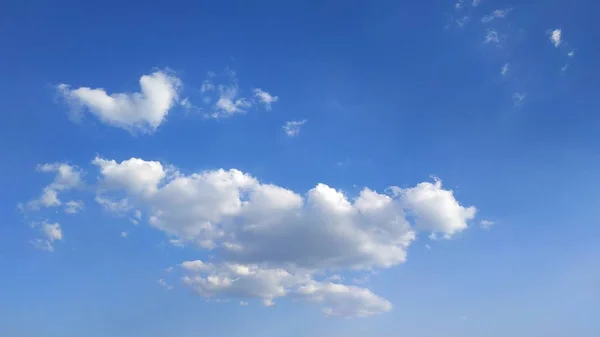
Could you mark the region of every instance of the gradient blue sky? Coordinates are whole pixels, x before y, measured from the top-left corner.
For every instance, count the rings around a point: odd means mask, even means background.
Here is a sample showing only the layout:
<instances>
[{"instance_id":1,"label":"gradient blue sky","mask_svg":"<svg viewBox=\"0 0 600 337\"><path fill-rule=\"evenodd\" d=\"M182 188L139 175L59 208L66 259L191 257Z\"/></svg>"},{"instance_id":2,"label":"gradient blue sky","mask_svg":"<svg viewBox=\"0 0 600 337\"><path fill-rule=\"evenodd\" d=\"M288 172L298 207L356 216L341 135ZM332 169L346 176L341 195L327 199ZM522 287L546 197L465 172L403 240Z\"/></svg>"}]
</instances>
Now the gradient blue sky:
<instances>
[{"instance_id":1,"label":"gradient blue sky","mask_svg":"<svg viewBox=\"0 0 600 337\"><path fill-rule=\"evenodd\" d=\"M126 1L21 1L3 1L0 8L0 83L2 120L0 124L0 317L0 335L8 337L131 336L424 336L472 337L529 336L599 337L600 285L600 177L600 108L598 3L590 0L474 1L172 1L165 3ZM218 295L208 301L183 285L179 264L188 260L219 261L219 252L188 244L175 248L165 233L147 220L155 203L147 205L137 226L130 221L131 214L112 214L95 201L106 176L92 162L96 156L121 163L133 157L175 166L182 175L222 168L243 170L262 182L278 185L304 196L320 182L344 192L353 201L364 187L383 193L389 185L409 189L438 177L461 205L477 207L477 214L449 239L430 239L428 231L420 231L408 248L406 262L364 271L353 270L350 265L322 273L342 275L344 285L367 288L393 307L368 317L346 318L323 316L321 304L288 296L277 298L275 307L266 307L259 300ZM181 84L163 122L154 130L133 131L101 120L84 101L72 98L78 87L103 88L108 94L140 92L140 77L157 72L178 78ZM44 163L65 163L85 172L82 183L59 191L62 206L33 207L43 188L53 183L53 172L35 172ZM216 85L238 86L238 98L247 98L247 112L209 118L219 93L200 90L207 79ZM52 253L31 242L46 239L44 225L59 223L62 239L54 237ZM258 87L278 97L269 110L252 92ZM63 205L70 199L85 203L78 214L66 214ZM305 121L297 134L289 136L282 127L289 121ZM68 93L56 89L62 83L70 85ZM112 198L130 197L121 189ZM433 209L444 217L445 208Z\"/></svg>"}]
</instances>

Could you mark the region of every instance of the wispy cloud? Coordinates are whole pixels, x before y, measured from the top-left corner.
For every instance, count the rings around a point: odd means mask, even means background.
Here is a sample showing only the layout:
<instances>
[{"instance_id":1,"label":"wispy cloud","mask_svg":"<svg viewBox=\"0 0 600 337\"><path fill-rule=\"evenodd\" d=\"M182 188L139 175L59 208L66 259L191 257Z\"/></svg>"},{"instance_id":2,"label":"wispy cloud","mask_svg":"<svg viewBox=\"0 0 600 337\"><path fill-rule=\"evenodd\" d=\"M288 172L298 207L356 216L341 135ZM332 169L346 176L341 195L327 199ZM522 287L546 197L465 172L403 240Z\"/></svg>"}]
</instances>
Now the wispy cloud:
<instances>
[{"instance_id":1,"label":"wispy cloud","mask_svg":"<svg viewBox=\"0 0 600 337\"><path fill-rule=\"evenodd\" d=\"M505 63L502 67L501 70L501 74L502 76L506 76L508 74L509 70L509 63Z\"/></svg>"},{"instance_id":2,"label":"wispy cloud","mask_svg":"<svg viewBox=\"0 0 600 337\"><path fill-rule=\"evenodd\" d=\"M500 39L498 33L495 29L488 29L486 32L484 40L484 44L493 43L497 45L500 43Z\"/></svg>"},{"instance_id":3,"label":"wispy cloud","mask_svg":"<svg viewBox=\"0 0 600 337\"><path fill-rule=\"evenodd\" d=\"M491 14L483 16L481 20L483 23L487 23L492 21L496 19L501 19L503 18L514 9L510 8L507 8L505 9L498 9L494 10Z\"/></svg>"},{"instance_id":4,"label":"wispy cloud","mask_svg":"<svg viewBox=\"0 0 600 337\"><path fill-rule=\"evenodd\" d=\"M490 228L494 225L495 225L495 222L490 220L481 220L480 223L481 227L485 229L489 229Z\"/></svg>"},{"instance_id":5,"label":"wispy cloud","mask_svg":"<svg viewBox=\"0 0 600 337\"><path fill-rule=\"evenodd\" d=\"M298 135L300 131L300 129L307 121L305 118L304 120L296 121L290 121L286 122L283 126L283 128L285 132L289 137L293 137Z\"/></svg>"},{"instance_id":6,"label":"wispy cloud","mask_svg":"<svg viewBox=\"0 0 600 337\"><path fill-rule=\"evenodd\" d=\"M512 98L514 105L519 105L523 102L526 97L527 94L522 92L515 92L517 93L513 93Z\"/></svg>"},{"instance_id":7,"label":"wispy cloud","mask_svg":"<svg viewBox=\"0 0 600 337\"><path fill-rule=\"evenodd\" d=\"M278 98L278 96L274 96L270 94L270 93L259 88L256 88L252 91L254 92L254 96L257 98L260 103L264 104L267 110L271 110L271 107L272 103L277 102Z\"/></svg>"}]
</instances>

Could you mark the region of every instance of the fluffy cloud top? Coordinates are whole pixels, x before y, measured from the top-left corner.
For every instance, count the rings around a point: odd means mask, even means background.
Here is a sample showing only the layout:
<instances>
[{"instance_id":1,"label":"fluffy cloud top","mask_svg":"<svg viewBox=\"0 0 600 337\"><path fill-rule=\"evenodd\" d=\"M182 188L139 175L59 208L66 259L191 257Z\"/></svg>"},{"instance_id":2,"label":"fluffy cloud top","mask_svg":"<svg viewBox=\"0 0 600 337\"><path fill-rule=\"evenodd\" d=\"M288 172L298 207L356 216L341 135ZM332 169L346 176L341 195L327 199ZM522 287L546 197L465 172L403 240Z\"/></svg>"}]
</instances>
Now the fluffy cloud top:
<instances>
[{"instance_id":1,"label":"fluffy cloud top","mask_svg":"<svg viewBox=\"0 0 600 337\"><path fill-rule=\"evenodd\" d=\"M82 87L72 90L68 84L60 84L57 88L67 101L75 107L84 107L92 113L104 123L133 132L139 132L150 133L156 130L160 124L164 121L170 110L178 100L178 91L181 85L181 80L160 70L148 75L144 75L139 79L141 92L131 93L117 93L109 94L102 88L93 89L88 87Z\"/></svg>"}]
</instances>

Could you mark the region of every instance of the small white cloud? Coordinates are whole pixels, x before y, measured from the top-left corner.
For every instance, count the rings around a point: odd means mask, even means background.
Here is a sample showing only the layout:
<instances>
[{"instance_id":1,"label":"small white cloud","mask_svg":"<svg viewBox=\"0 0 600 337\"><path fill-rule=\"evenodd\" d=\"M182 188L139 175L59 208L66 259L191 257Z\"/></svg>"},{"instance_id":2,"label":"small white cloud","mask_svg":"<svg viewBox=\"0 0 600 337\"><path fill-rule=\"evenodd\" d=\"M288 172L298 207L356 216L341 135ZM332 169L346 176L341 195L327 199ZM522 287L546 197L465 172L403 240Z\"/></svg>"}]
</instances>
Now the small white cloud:
<instances>
[{"instance_id":1,"label":"small white cloud","mask_svg":"<svg viewBox=\"0 0 600 337\"><path fill-rule=\"evenodd\" d=\"M201 93L212 92L210 91L215 91L216 88L212 81L209 79L208 79L204 81L200 89Z\"/></svg>"},{"instance_id":2,"label":"small white cloud","mask_svg":"<svg viewBox=\"0 0 600 337\"><path fill-rule=\"evenodd\" d=\"M326 278L325 277L325 281L334 282L339 282L344 280L344 279L341 275L337 274L335 274L330 276Z\"/></svg>"},{"instance_id":3,"label":"small white cloud","mask_svg":"<svg viewBox=\"0 0 600 337\"><path fill-rule=\"evenodd\" d=\"M283 128L286 134L291 137L297 136L299 133L301 128L307 121L305 118L304 120L296 121L289 121L284 124Z\"/></svg>"},{"instance_id":4,"label":"small white cloud","mask_svg":"<svg viewBox=\"0 0 600 337\"><path fill-rule=\"evenodd\" d=\"M569 68L569 64L565 64L562 68L561 66L560 72L564 74L567 70Z\"/></svg>"},{"instance_id":5,"label":"small white cloud","mask_svg":"<svg viewBox=\"0 0 600 337\"><path fill-rule=\"evenodd\" d=\"M173 288L172 286L167 283L164 279L159 279L158 282L158 284L162 286L168 290L172 290Z\"/></svg>"},{"instance_id":6,"label":"small white cloud","mask_svg":"<svg viewBox=\"0 0 600 337\"><path fill-rule=\"evenodd\" d=\"M488 29L486 32L484 40L484 44L493 43L497 45L500 43L500 39L497 31L493 29Z\"/></svg>"},{"instance_id":7,"label":"small white cloud","mask_svg":"<svg viewBox=\"0 0 600 337\"><path fill-rule=\"evenodd\" d=\"M520 105L523 101L526 98L527 94L522 92L515 92L517 93L513 93L512 98L514 105Z\"/></svg>"},{"instance_id":8,"label":"small white cloud","mask_svg":"<svg viewBox=\"0 0 600 337\"><path fill-rule=\"evenodd\" d=\"M429 244L425 244L425 248L428 250L431 250L431 246Z\"/></svg>"},{"instance_id":9,"label":"small white cloud","mask_svg":"<svg viewBox=\"0 0 600 337\"><path fill-rule=\"evenodd\" d=\"M560 29L554 29L550 34L550 40L556 48L561 44L562 34L562 30Z\"/></svg>"},{"instance_id":10,"label":"small white cloud","mask_svg":"<svg viewBox=\"0 0 600 337\"><path fill-rule=\"evenodd\" d=\"M271 110L271 104L278 101L278 96L274 96L267 92L259 88L255 88L254 91L254 96L258 99L260 103L264 104L267 110Z\"/></svg>"},{"instance_id":11,"label":"small white cloud","mask_svg":"<svg viewBox=\"0 0 600 337\"><path fill-rule=\"evenodd\" d=\"M210 115L209 117L217 119L222 118L229 117L235 114L240 113L245 113L247 109L251 107L251 102L245 98L239 96L239 90L236 84L228 86L224 85L219 86L219 91L220 95L215 105L215 112Z\"/></svg>"},{"instance_id":12,"label":"small white cloud","mask_svg":"<svg viewBox=\"0 0 600 337\"><path fill-rule=\"evenodd\" d=\"M70 200L72 201L68 201L65 205L65 212L68 214L75 214L79 212L83 209L84 205L83 201L79 200Z\"/></svg>"},{"instance_id":13,"label":"small white cloud","mask_svg":"<svg viewBox=\"0 0 600 337\"><path fill-rule=\"evenodd\" d=\"M59 193L68 190L82 186L82 178L83 172L78 168L65 163L53 163L49 164L38 165L37 169L39 172L50 173L52 172L56 174L52 183L44 188L42 194L38 199L28 202L27 208L36 210L42 207L56 207L63 204L59 198Z\"/></svg>"},{"instance_id":14,"label":"small white cloud","mask_svg":"<svg viewBox=\"0 0 600 337\"><path fill-rule=\"evenodd\" d=\"M469 21L470 18L467 16L463 16L463 17L456 19L456 22L457 26L461 27L461 28L465 26Z\"/></svg>"},{"instance_id":15,"label":"small white cloud","mask_svg":"<svg viewBox=\"0 0 600 337\"><path fill-rule=\"evenodd\" d=\"M488 229L492 227L495 223L494 221L486 220L482 220L481 219L480 224L484 229Z\"/></svg>"},{"instance_id":16,"label":"small white cloud","mask_svg":"<svg viewBox=\"0 0 600 337\"><path fill-rule=\"evenodd\" d=\"M502 67L501 70L501 74L502 76L506 76L508 74L509 70L509 63L505 63Z\"/></svg>"},{"instance_id":17,"label":"small white cloud","mask_svg":"<svg viewBox=\"0 0 600 337\"><path fill-rule=\"evenodd\" d=\"M71 90L69 85L61 84L57 87L58 91L74 109L85 108L95 115L99 120L108 125L124 129L132 133L138 132L145 133L153 133L166 118L170 110L178 100L178 94L182 80L165 72L158 71L151 74L142 76L139 81L142 92L130 93L114 93L109 95L103 88L96 88L82 87Z\"/></svg>"},{"instance_id":18,"label":"small white cloud","mask_svg":"<svg viewBox=\"0 0 600 337\"><path fill-rule=\"evenodd\" d=\"M479 6L481 4L481 0L473 0L472 2L472 6L475 7Z\"/></svg>"},{"instance_id":19,"label":"small white cloud","mask_svg":"<svg viewBox=\"0 0 600 337\"><path fill-rule=\"evenodd\" d=\"M60 224L56 223L44 223L42 226L42 230L46 237L46 238L52 242L56 240L62 240L63 236Z\"/></svg>"},{"instance_id":20,"label":"small white cloud","mask_svg":"<svg viewBox=\"0 0 600 337\"><path fill-rule=\"evenodd\" d=\"M128 235L128 233L124 231L123 232L122 231L120 235L122 238L126 238Z\"/></svg>"},{"instance_id":21,"label":"small white cloud","mask_svg":"<svg viewBox=\"0 0 600 337\"><path fill-rule=\"evenodd\" d=\"M50 241L49 241L45 239L37 238L32 240L31 239L30 243L35 249L42 250L50 252L54 252L54 248Z\"/></svg>"},{"instance_id":22,"label":"small white cloud","mask_svg":"<svg viewBox=\"0 0 600 337\"><path fill-rule=\"evenodd\" d=\"M61 241L63 238L63 234L59 223L50 223L43 221L40 226L40 230L44 237L34 239L29 242L37 249L44 250L51 252L55 251L54 250L53 243L56 241ZM32 226L36 227L39 225L34 223Z\"/></svg>"},{"instance_id":23,"label":"small white cloud","mask_svg":"<svg viewBox=\"0 0 600 337\"><path fill-rule=\"evenodd\" d=\"M507 8L505 9L500 9L494 10L491 14L483 16L481 20L483 23L487 23L492 21L496 19L501 19L503 18L514 9L510 8Z\"/></svg>"},{"instance_id":24,"label":"small white cloud","mask_svg":"<svg viewBox=\"0 0 600 337\"><path fill-rule=\"evenodd\" d=\"M248 306L248 302L246 301L240 301L240 306Z\"/></svg>"},{"instance_id":25,"label":"small white cloud","mask_svg":"<svg viewBox=\"0 0 600 337\"><path fill-rule=\"evenodd\" d=\"M367 283L370 281L371 275L369 274L367 274L360 277L353 278L352 281L355 284L362 285Z\"/></svg>"},{"instance_id":26,"label":"small white cloud","mask_svg":"<svg viewBox=\"0 0 600 337\"><path fill-rule=\"evenodd\" d=\"M264 299L263 301L263 305L266 307L275 307L276 305L276 303L271 299Z\"/></svg>"},{"instance_id":27,"label":"small white cloud","mask_svg":"<svg viewBox=\"0 0 600 337\"><path fill-rule=\"evenodd\" d=\"M575 51L573 50L571 51L566 55L569 55L567 56L571 58L575 56Z\"/></svg>"},{"instance_id":28,"label":"small white cloud","mask_svg":"<svg viewBox=\"0 0 600 337\"><path fill-rule=\"evenodd\" d=\"M95 197L95 201L101 206L102 206L105 211L110 213L114 213L118 215L122 215L130 211L132 207L129 203L128 199L124 198L118 201L114 201L108 198L99 195Z\"/></svg>"}]
</instances>

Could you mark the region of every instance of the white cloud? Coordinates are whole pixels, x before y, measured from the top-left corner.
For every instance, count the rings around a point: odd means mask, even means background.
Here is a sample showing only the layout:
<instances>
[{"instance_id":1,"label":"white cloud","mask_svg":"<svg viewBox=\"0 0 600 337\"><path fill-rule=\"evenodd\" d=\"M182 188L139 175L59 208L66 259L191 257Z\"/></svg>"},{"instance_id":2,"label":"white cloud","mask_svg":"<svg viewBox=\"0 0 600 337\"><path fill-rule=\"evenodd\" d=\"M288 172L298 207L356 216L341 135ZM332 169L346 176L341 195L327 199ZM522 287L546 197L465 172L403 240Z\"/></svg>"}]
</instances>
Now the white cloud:
<instances>
[{"instance_id":1,"label":"white cloud","mask_svg":"<svg viewBox=\"0 0 600 337\"><path fill-rule=\"evenodd\" d=\"M164 279L159 279L157 283L168 290L172 290L173 288L172 286L167 283Z\"/></svg>"},{"instance_id":2,"label":"white cloud","mask_svg":"<svg viewBox=\"0 0 600 337\"><path fill-rule=\"evenodd\" d=\"M569 64L565 64L562 68L561 66L561 73L562 73L564 74L567 70L569 68Z\"/></svg>"},{"instance_id":3,"label":"white cloud","mask_svg":"<svg viewBox=\"0 0 600 337\"><path fill-rule=\"evenodd\" d=\"M506 76L508 74L509 70L509 63L505 63L502 67L501 70L501 74L502 76Z\"/></svg>"},{"instance_id":4,"label":"white cloud","mask_svg":"<svg viewBox=\"0 0 600 337\"><path fill-rule=\"evenodd\" d=\"M82 87L75 89L70 89L70 85L60 84L57 89L71 105L76 108L81 107L86 108L104 123L133 132L151 133L155 131L167 116L170 110L178 100L178 92L181 85L180 79L163 71L158 71L148 75L144 75L139 79L141 92L131 93L117 93L109 94L102 88L93 89L88 87Z\"/></svg>"},{"instance_id":5,"label":"white cloud","mask_svg":"<svg viewBox=\"0 0 600 337\"><path fill-rule=\"evenodd\" d=\"M275 299L286 296L311 302L319 303L324 306L323 311L326 315L331 315L347 317L361 317L374 315L390 311L392 306L388 301L375 295L368 289L325 282L319 282L312 280L309 274L303 271L294 272L280 268L273 269L263 268L256 265L248 265L228 263L217 265L198 263L200 261L191 261L180 264L188 271L198 272L195 274L187 275L182 278L184 284L190 287L199 295L210 298L221 296L241 298L257 298L262 300L263 304L268 307L276 306ZM203 268L185 268L196 265ZM247 301L242 301L240 305L247 305Z\"/></svg>"},{"instance_id":6,"label":"white cloud","mask_svg":"<svg viewBox=\"0 0 600 337\"><path fill-rule=\"evenodd\" d=\"M68 214L75 214L79 212L83 209L84 205L83 201L79 200L70 200L72 201L68 201L65 205L65 212Z\"/></svg>"},{"instance_id":7,"label":"white cloud","mask_svg":"<svg viewBox=\"0 0 600 337\"><path fill-rule=\"evenodd\" d=\"M210 91L215 91L216 88L214 84L210 79L206 79L202 84L201 89L200 88L201 93L212 92Z\"/></svg>"},{"instance_id":8,"label":"white cloud","mask_svg":"<svg viewBox=\"0 0 600 337\"><path fill-rule=\"evenodd\" d=\"M454 196L452 191L442 189L442 181L436 178L434 183L426 182L420 183L416 187L407 189L398 189L394 192L400 194L400 201L404 204L411 214L417 217L415 221L417 228L434 233L443 233L447 238L454 234L465 230L468 226L467 222L473 219L476 213L476 208L472 206L466 208L460 205Z\"/></svg>"},{"instance_id":9,"label":"white cloud","mask_svg":"<svg viewBox=\"0 0 600 337\"><path fill-rule=\"evenodd\" d=\"M93 162L100 170L97 195L107 200L128 200L127 209L145 209L149 225L164 232L171 242L178 245L188 245L213 252L217 256L209 263L198 260L181 262L180 267L185 274L183 283L205 297L244 300L255 298L267 305L274 305L276 299L287 296L321 304L326 314L348 317L367 316L391 310L391 304L367 289L335 283L342 280L335 274L347 270L369 270L392 267L405 262L408 248L419 231L437 233L448 239L467 228L476 211L475 207L464 207L456 200L452 191L443 188L440 180L420 183L411 188L390 187L385 194L364 187L356 197L349 197L340 191L320 183L303 195L276 185L264 183L247 173L234 169L223 169L184 174L159 162L133 158L119 162L98 157ZM327 281L314 281L316 274Z\"/></svg>"},{"instance_id":10,"label":"white cloud","mask_svg":"<svg viewBox=\"0 0 600 337\"><path fill-rule=\"evenodd\" d=\"M475 7L479 6L481 2L481 0L473 0L472 2L472 6Z\"/></svg>"},{"instance_id":11,"label":"white cloud","mask_svg":"<svg viewBox=\"0 0 600 337\"><path fill-rule=\"evenodd\" d=\"M124 231L123 232L122 231L120 235L122 238L126 238L128 235L128 233Z\"/></svg>"},{"instance_id":12,"label":"white cloud","mask_svg":"<svg viewBox=\"0 0 600 337\"><path fill-rule=\"evenodd\" d=\"M240 306L248 306L248 302L246 301L240 301Z\"/></svg>"},{"instance_id":13,"label":"white cloud","mask_svg":"<svg viewBox=\"0 0 600 337\"><path fill-rule=\"evenodd\" d=\"M480 224L483 228L488 229L492 227L495 223L494 221L486 220L482 220L481 219Z\"/></svg>"},{"instance_id":14,"label":"white cloud","mask_svg":"<svg viewBox=\"0 0 600 337\"><path fill-rule=\"evenodd\" d=\"M575 51L573 50L571 51L567 54L569 58L570 56L571 58L575 56Z\"/></svg>"},{"instance_id":15,"label":"white cloud","mask_svg":"<svg viewBox=\"0 0 600 337\"><path fill-rule=\"evenodd\" d=\"M102 182L104 187L108 189L117 188L124 188L132 195L137 196L154 193L158 183L166 177L167 172L160 162L152 161L147 161L136 158L132 158L119 164L113 160L107 160L97 157L91 163L99 167L103 178Z\"/></svg>"},{"instance_id":16,"label":"white cloud","mask_svg":"<svg viewBox=\"0 0 600 337\"><path fill-rule=\"evenodd\" d=\"M37 169L39 172L50 173L56 173L55 177L52 183L44 188L42 194L38 199L30 201L27 205L32 209L38 209L41 207L56 207L62 205L59 195L60 192L66 191L80 186L81 184L82 171L78 168L65 163L54 163L50 164L38 165Z\"/></svg>"},{"instance_id":17,"label":"white cloud","mask_svg":"<svg viewBox=\"0 0 600 337\"><path fill-rule=\"evenodd\" d=\"M409 212L415 218L414 227L420 230L438 232L449 237L467 228L467 221L473 218L476 211L474 207L465 208L458 203L451 191L442 189L441 181L419 184L415 187L406 189L393 188L394 195L385 195L365 188L353 202L342 193L324 184L319 184L307 193L306 198L294 192L278 186L260 183L256 178L235 169L206 171L189 175L174 173L171 179L154 179L158 177L166 177L159 162L146 162L136 158L118 163L110 160L112 170L101 169L101 185L111 181L113 187L129 193L148 210L150 225L163 231L179 243L188 242L206 249L221 248L220 252L230 260L246 263L261 263L266 262L282 265L291 263L308 268L346 267L351 268L389 267L404 261L406 249L416 235L404 213ZM145 171L160 172L150 175ZM139 173L129 174L130 169ZM132 160L139 165L131 165ZM152 179L142 179L151 175Z\"/></svg>"},{"instance_id":18,"label":"white cloud","mask_svg":"<svg viewBox=\"0 0 600 337\"><path fill-rule=\"evenodd\" d=\"M484 40L484 44L493 43L497 45L500 43L500 39L497 31L493 29L488 29L486 32Z\"/></svg>"},{"instance_id":19,"label":"white cloud","mask_svg":"<svg viewBox=\"0 0 600 337\"><path fill-rule=\"evenodd\" d=\"M512 98L514 105L520 105L523 101L526 98L527 94L522 92L515 92L517 93L513 93Z\"/></svg>"},{"instance_id":20,"label":"white cloud","mask_svg":"<svg viewBox=\"0 0 600 337\"><path fill-rule=\"evenodd\" d=\"M561 43L562 36L562 32L561 29L554 29L550 34L550 40L553 44L555 47L559 47L559 46Z\"/></svg>"},{"instance_id":21,"label":"white cloud","mask_svg":"<svg viewBox=\"0 0 600 337\"><path fill-rule=\"evenodd\" d=\"M214 112L208 116L212 118L217 119L229 117L235 114L244 113L248 111L246 110L252 106L251 102L247 99L239 96L239 89L236 83L232 85L219 85L219 96L214 106L215 112Z\"/></svg>"},{"instance_id":22,"label":"white cloud","mask_svg":"<svg viewBox=\"0 0 600 337\"><path fill-rule=\"evenodd\" d=\"M291 137L297 136L299 133L301 128L307 121L305 118L304 120L294 121L287 121L283 126L283 128L286 134Z\"/></svg>"},{"instance_id":23,"label":"white cloud","mask_svg":"<svg viewBox=\"0 0 600 337\"><path fill-rule=\"evenodd\" d=\"M483 16L481 20L483 23L487 23L492 21L496 19L501 19L503 18L514 9L510 8L507 8L505 9L498 9L494 10L491 14Z\"/></svg>"},{"instance_id":24,"label":"white cloud","mask_svg":"<svg viewBox=\"0 0 600 337\"><path fill-rule=\"evenodd\" d=\"M392 305L390 302L372 293L369 289L332 283L321 283L313 281L299 288L298 293L299 297L303 298L309 301L320 303L324 306L323 313L328 316L338 316L350 318L353 317L365 317L380 314L391 311Z\"/></svg>"},{"instance_id":25,"label":"white cloud","mask_svg":"<svg viewBox=\"0 0 600 337\"><path fill-rule=\"evenodd\" d=\"M63 238L63 234L59 223L49 223L45 221L39 225L43 238L37 238L30 241L30 242L36 249L45 250L51 252L55 251L54 250L53 242L57 241L61 241ZM39 224L33 224L33 227L38 227Z\"/></svg>"},{"instance_id":26,"label":"white cloud","mask_svg":"<svg viewBox=\"0 0 600 337\"><path fill-rule=\"evenodd\" d=\"M106 211L110 213L113 213L122 215L130 211L132 207L129 203L127 198L122 199L118 201L114 201L108 198L99 195L95 197L95 201Z\"/></svg>"},{"instance_id":27,"label":"white cloud","mask_svg":"<svg viewBox=\"0 0 600 337\"><path fill-rule=\"evenodd\" d=\"M63 237L61 228L59 223L44 223L42 226L42 230L45 235L46 239L47 239L51 242L52 242L56 240L60 241Z\"/></svg>"},{"instance_id":28,"label":"white cloud","mask_svg":"<svg viewBox=\"0 0 600 337\"><path fill-rule=\"evenodd\" d=\"M255 88L254 91L254 96L258 99L260 103L264 104L266 109L271 111L271 107L272 103L277 102L278 98L278 96L273 96L269 93L259 88Z\"/></svg>"}]
</instances>

